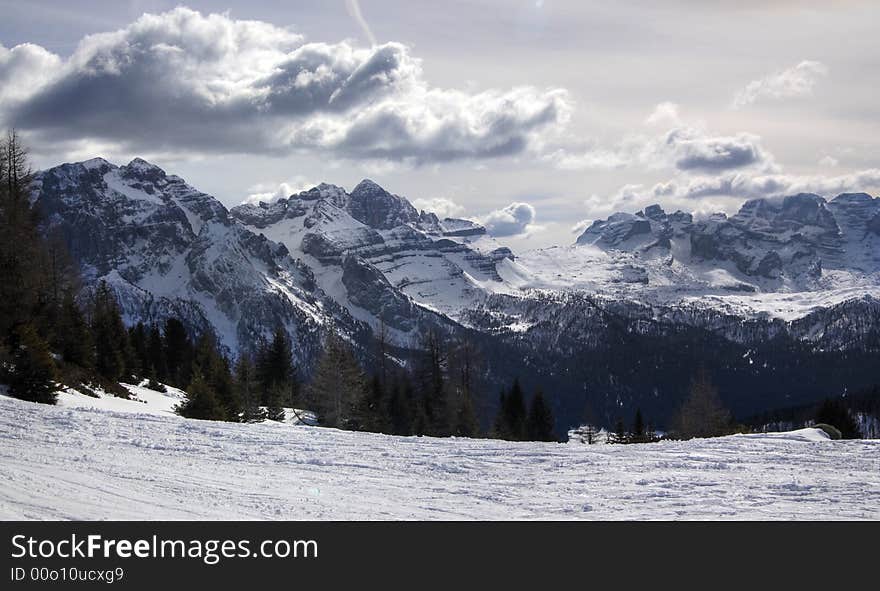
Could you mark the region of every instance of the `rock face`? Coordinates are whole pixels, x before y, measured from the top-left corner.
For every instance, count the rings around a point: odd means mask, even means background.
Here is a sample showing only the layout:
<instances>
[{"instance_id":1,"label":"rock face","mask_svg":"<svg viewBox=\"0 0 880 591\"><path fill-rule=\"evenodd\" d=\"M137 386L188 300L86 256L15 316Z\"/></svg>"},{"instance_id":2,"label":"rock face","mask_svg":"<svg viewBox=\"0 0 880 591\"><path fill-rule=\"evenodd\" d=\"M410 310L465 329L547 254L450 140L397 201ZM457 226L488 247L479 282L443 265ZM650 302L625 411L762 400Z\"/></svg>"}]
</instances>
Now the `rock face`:
<instances>
[{"instance_id":1,"label":"rock face","mask_svg":"<svg viewBox=\"0 0 880 591\"><path fill-rule=\"evenodd\" d=\"M451 218L440 220L434 213L417 211L405 198L389 193L371 180L363 180L349 193L332 185L322 185L271 204L243 205L232 209L229 214L253 231L285 245L292 252L302 254L304 262L314 269L320 285L329 293L336 293L338 301L356 317L383 323L406 332L413 331L424 312L442 312L454 320L464 308L474 305L492 291L485 288L487 284L504 285L496 266L508 256L473 247L472 241L484 238L485 228L471 221ZM416 318L404 319L402 313L416 314ZM383 290L390 293L380 299L376 294ZM412 340L415 336L397 335L403 340ZM405 299L418 306L406 307ZM338 291L340 281L345 290Z\"/></svg>"},{"instance_id":2,"label":"rock face","mask_svg":"<svg viewBox=\"0 0 880 591\"><path fill-rule=\"evenodd\" d=\"M829 202L819 195L800 194L778 199L755 199L746 202L735 216L728 217L720 213L695 222L688 213L677 212L668 216L657 204L635 214L616 214L607 219L594 222L577 240L577 244L589 244L600 248L644 255L655 249L674 252L683 265L732 263L737 271L748 277L794 283L805 287L820 278L824 269L876 273L880 268L880 244L876 239L876 216L880 214L880 200L863 193L841 195Z\"/></svg>"}]
</instances>

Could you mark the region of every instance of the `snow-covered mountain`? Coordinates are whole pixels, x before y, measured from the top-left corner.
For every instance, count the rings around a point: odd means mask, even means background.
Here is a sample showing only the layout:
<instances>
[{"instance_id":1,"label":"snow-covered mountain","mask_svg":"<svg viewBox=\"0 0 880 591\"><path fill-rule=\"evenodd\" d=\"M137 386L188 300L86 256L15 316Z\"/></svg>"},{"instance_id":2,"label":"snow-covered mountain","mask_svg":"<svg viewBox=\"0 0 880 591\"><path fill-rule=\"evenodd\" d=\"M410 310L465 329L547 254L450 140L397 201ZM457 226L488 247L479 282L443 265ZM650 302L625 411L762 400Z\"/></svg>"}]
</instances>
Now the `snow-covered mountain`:
<instances>
[{"instance_id":1,"label":"snow-covered mountain","mask_svg":"<svg viewBox=\"0 0 880 591\"><path fill-rule=\"evenodd\" d=\"M698 221L681 211L668 214L657 204L635 214L619 213L593 223L578 237L576 245L524 253L518 261L533 271L532 285L553 289L582 290L640 301L667 304L688 304L733 311L746 317L762 313L792 321L813 310L860 297L880 297L880 200L865 194L842 194L829 202L817 195L801 194L781 199L757 199L746 202L734 217L720 213Z\"/></svg>"},{"instance_id":2,"label":"snow-covered mountain","mask_svg":"<svg viewBox=\"0 0 880 591\"><path fill-rule=\"evenodd\" d=\"M474 222L416 210L409 201L366 179L350 191L327 183L274 202L226 209L220 202L140 158L120 167L99 158L82 163L62 165L37 174L34 197L50 225L62 234L89 284L104 279L114 288L130 321L180 316L196 331L211 326L231 352L249 347L279 325L286 327L297 346L298 361L307 369L320 345L321 330L337 330L367 351L381 323L405 359L428 326L478 339L485 346L490 382L524 372L555 386L561 413L580 413L584 396L602 396L606 410L633 400L669 406L655 385L657 368L717 364L734 373L730 387L750 389L745 409L771 404L770 395L788 397L767 377L784 365L795 367L815 392L839 386L813 373L817 356L857 367L876 358L880 347L880 200L864 194L844 194L828 201L816 194L748 201L734 217L719 214L700 220L685 212L666 213L658 204L634 214L619 213L593 223L574 244L514 254ZM876 371L861 370L860 382L880 379ZM687 368L669 380L687 380ZM641 366L640 352L655 359ZM681 397L677 384L668 396Z\"/></svg>"},{"instance_id":3,"label":"snow-covered mountain","mask_svg":"<svg viewBox=\"0 0 880 591\"><path fill-rule=\"evenodd\" d=\"M277 326L284 326L299 345L298 353L305 362L320 345L318 329L331 317L345 329L356 330L354 321L316 286L311 269L290 256L286 248L240 226L219 201L187 185L183 180L139 159L120 167L98 158L81 163L67 164L36 174L35 201L51 227L62 234L90 286L104 279L116 293L128 321L158 322L172 315L181 318L195 331L212 327L229 350L236 351L242 343L253 343Z\"/></svg>"},{"instance_id":4,"label":"snow-covered mountain","mask_svg":"<svg viewBox=\"0 0 880 591\"><path fill-rule=\"evenodd\" d=\"M357 317L373 325L381 318L389 328L411 334L417 320L413 306L435 311L458 321L462 311L479 305L487 295L511 287L498 275L498 262L513 257L509 249L497 247L485 253L471 246L471 241L485 236L485 229L472 221L457 219L440 219L433 213L419 212L404 198L389 193L370 180L364 180L349 193L340 187L325 184L270 204L244 205L232 209L230 214L251 230L285 246L313 270L318 285Z\"/></svg>"}]
</instances>

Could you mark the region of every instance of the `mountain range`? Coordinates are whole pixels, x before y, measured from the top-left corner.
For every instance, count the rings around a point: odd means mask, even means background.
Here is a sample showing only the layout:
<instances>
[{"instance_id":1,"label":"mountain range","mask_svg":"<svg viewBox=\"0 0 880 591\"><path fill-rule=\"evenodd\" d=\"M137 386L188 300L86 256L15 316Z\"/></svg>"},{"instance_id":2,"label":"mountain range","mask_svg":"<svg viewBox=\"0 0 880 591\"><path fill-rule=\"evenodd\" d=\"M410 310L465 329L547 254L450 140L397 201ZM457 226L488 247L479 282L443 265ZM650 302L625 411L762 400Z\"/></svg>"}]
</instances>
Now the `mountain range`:
<instances>
[{"instance_id":1,"label":"mountain range","mask_svg":"<svg viewBox=\"0 0 880 591\"><path fill-rule=\"evenodd\" d=\"M375 354L374 338L380 329L394 347L393 357L404 365L412 359L427 328L478 343L485 360L484 412L493 406L496 387L519 374L527 388L542 384L553 400L561 428L577 422L586 410L609 420L638 406L662 423L680 401L697 367L711 371L727 404L740 416L787 404L800 403L880 381L880 199L863 193L842 194L830 199L811 194L747 201L735 215L717 214L698 219L686 212L667 213L659 205L594 221L573 244L513 253L473 220L441 218L365 179L350 191L327 183L274 202L226 208L216 199L140 158L122 167L98 158L37 172L32 198L44 216L46 230L60 233L81 270L87 287L104 280L115 292L128 322L159 322L170 316L181 318L194 333L211 328L231 355L251 347L282 325L295 343L295 361L307 377L327 331L335 331L355 345L364 359Z\"/></svg>"}]
</instances>

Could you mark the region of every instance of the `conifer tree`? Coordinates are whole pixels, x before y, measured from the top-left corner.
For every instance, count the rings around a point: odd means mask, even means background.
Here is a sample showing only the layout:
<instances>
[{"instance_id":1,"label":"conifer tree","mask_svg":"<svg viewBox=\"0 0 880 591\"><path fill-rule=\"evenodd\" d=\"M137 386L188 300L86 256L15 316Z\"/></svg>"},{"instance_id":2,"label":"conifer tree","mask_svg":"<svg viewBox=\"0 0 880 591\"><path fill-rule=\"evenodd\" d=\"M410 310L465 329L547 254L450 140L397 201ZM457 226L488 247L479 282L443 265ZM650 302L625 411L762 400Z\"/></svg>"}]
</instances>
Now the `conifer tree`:
<instances>
[{"instance_id":1,"label":"conifer tree","mask_svg":"<svg viewBox=\"0 0 880 591\"><path fill-rule=\"evenodd\" d=\"M613 443L625 443L628 441L626 429L622 418L618 418L615 424L613 435L609 441Z\"/></svg>"},{"instance_id":2,"label":"conifer tree","mask_svg":"<svg viewBox=\"0 0 880 591\"><path fill-rule=\"evenodd\" d=\"M165 360L165 348L162 335L158 326L154 324L150 327L147 341L148 371L151 378L160 382L164 382L168 380L167 366Z\"/></svg>"},{"instance_id":3,"label":"conifer tree","mask_svg":"<svg viewBox=\"0 0 880 591\"><path fill-rule=\"evenodd\" d=\"M249 355L243 353L237 360L235 368L235 387L242 406L241 422L260 422L266 419L266 414L259 404L261 400L254 363Z\"/></svg>"},{"instance_id":4,"label":"conifer tree","mask_svg":"<svg viewBox=\"0 0 880 591\"><path fill-rule=\"evenodd\" d=\"M418 366L418 379L421 390L427 434L435 436L448 436L452 430L452 410L449 404L449 393L447 387L445 374L447 362L447 357L440 335L437 331L430 329L424 335L421 346L422 354Z\"/></svg>"},{"instance_id":5,"label":"conifer tree","mask_svg":"<svg viewBox=\"0 0 880 591\"><path fill-rule=\"evenodd\" d=\"M510 428L507 422L507 393L503 388L499 395L499 400L498 407L492 429L492 436L499 439L510 439Z\"/></svg>"},{"instance_id":6,"label":"conifer tree","mask_svg":"<svg viewBox=\"0 0 880 591\"><path fill-rule=\"evenodd\" d=\"M518 378L516 378L506 398L505 418L509 433L509 439L514 440L525 440L527 436L527 427L526 423L527 415L523 392Z\"/></svg>"},{"instance_id":7,"label":"conifer tree","mask_svg":"<svg viewBox=\"0 0 880 591\"><path fill-rule=\"evenodd\" d=\"M474 437L480 434L480 427L475 407L475 402L482 397L478 393L478 376L483 368L482 359L473 343L468 338L461 338L450 348L449 361L449 366L450 379L454 394L453 399L455 403L455 413L453 433L458 436L469 437Z\"/></svg>"},{"instance_id":8,"label":"conifer tree","mask_svg":"<svg viewBox=\"0 0 880 591\"><path fill-rule=\"evenodd\" d=\"M391 433L395 435L411 435L413 432L412 386L403 378L397 378L392 383L389 398L389 416Z\"/></svg>"},{"instance_id":9,"label":"conifer tree","mask_svg":"<svg viewBox=\"0 0 880 591\"><path fill-rule=\"evenodd\" d=\"M41 242L37 230L37 215L30 203L30 191L33 175L28 163L27 151L23 147L15 130L8 132L6 140L0 143L0 278L0 334L5 338L12 336L12 332L18 324L33 323L39 300L40 284L36 262L42 255Z\"/></svg>"},{"instance_id":10,"label":"conifer tree","mask_svg":"<svg viewBox=\"0 0 880 591\"><path fill-rule=\"evenodd\" d=\"M94 345L95 368L98 374L111 381L119 381L124 375L126 370L125 363L127 355L128 343L127 332L123 323L119 309L114 296L108 285L102 281L96 289L93 300L91 329Z\"/></svg>"},{"instance_id":11,"label":"conifer tree","mask_svg":"<svg viewBox=\"0 0 880 591\"><path fill-rule=\"evenodd\" d=\"M632 442L644 442L646 438L646 434L644 420L640 409L637 409L635 414L631 436Z\"/></svg>"},{"instance_id":12,"label":"conifer tree","mask_svg":"<svg viewBox=\"0 0 880 591\"><path fill-rule=\"evenodd\" d=\"M55 368L47 344L30 324L22 324L16 328L13 338L13 352L11 373L7 378L12 396L22 399L40 403L55 404L57 395L54 384Z\"/></svg>"},{"instance_id":13,"label":"conifer tree","mask_svg":"<svg viewBox=\"0 0 880 591\"><path fill-rule=\"evenodd\" d=\"M150 368L149 357L147 352L148 342L148 336L146 328L143 322L139 322L128 329L128 337L131 352L132 360L131 364L129 368L130 372L141 378L148 376L151 373Z\"/></svg>"},{"instance_id":14,"label":"conifer tree","mask_svg":"<svg viewBox=\"0 0 880 591\"><path fill-rule=\"evenodd\" d=\"M706 371L701 369L692 381L688 397L679 411L674 423L674 429L678 437L687 439L695 437L714 437L727 433L730 419L730 415L723 405L716 389L712 383Z\"/></svg>"},{"instance_id":15,"label":"conifer tree","mask_svg":"<svg viewBox=\"0 0 880 591\"><path fill-rule=\"evenodd\" d=\"M365 382L361 368L348 345L338 336L332 333L327 338L323 352L319 360L311 382L306 390L306 399L310 409L316 412L320 424L339 428L348 428L352 419L353 403L363 394Z\"/></svg>"},{"instance_id":16,"label":"conifer tree","mask_svg":"<svg viewBox=\"0 0 880 591\"><path fill-rule=\"evenodd\" d=\"M177 408L178 414L188 418L211 420L224 420L227 413L218 400L213 390L204 378L200 370L196 368L193 372L192 380L186 389L187 398Z\"/></svg>"},{"instance_id":17,"label":"conifer tree","mask_svg":"<svg viewBox=\"0 0 880 591\"><path fill-rule=\"evenodd\" d=\"M553 431L554 429L554 423L552 411L546 401L542 391L539 389L531 401L528 415L527 424L528 438L533 441L556 441Z\"/></svg>"},{"instance_id":18,"label":"conifer tree","mask_svg":"<svg viewBox=\"0 0 880 591\"><path fill-rule=\"evenodd\" d=\"M839 400L825 399L817 411L815 417L815 423L821 423L828 424L838 429L843 439L856 439L861 437L861 433L858 424L853 418L846 406Z\"/></svg>"},{"instance_id":19,"label":"conifer tree","mask_svg":"<svg viewBox=\"0 0 880 591\"><path fill-rule=\"evenodd\" d=\"M56 327L54 345L60 355L65 362L88 369L94 366L92 336L82 311L74 299L72 294L68 292L63 297Z\"/></svg>"},{"instance_id":20,"label":"conifer tree","mask_svg":"<svg viewBox=\"0 0 880 591\"><path fill-rule=\"evenodd\" d=\"M362 394L356 398L350 425L350 429L373 432L389 432L390 426L388 401L379 374L375 374L370 380L368 386L364 388Z\"/></svg>"},{"instance_id":21,"label":"conifer tree","mask_svg":"<svg viewBox=\"0 0 880 591\"><path fill-rule=\"evenodd\" d=\"M454 434L460 437L469 437L471 438L480 436L480 426L475 413L471 396L467 394L462 394L459 399L456 411Z\"/></svg>"},{"instance_id":22,"label":"conifer tree","mask_svg":"<svg viewBox=\"0 0 880 591\"><path fill-rule=\"evenodd\" d=\"M163 356L168 380L171 384L180 387L184 386L192 379L190 374L192 365L193 347L186 329L180 320L172 317L167 319L164 326L163 342L164 348Z\"/></svg>"},{"instance_id":23,"label":"conifer tree","mask_svg":"<svg viewBox=\"0 0 880 591\"><path fill-rule=\"evenodd\" d=\"M295 374L292 362L292 347L285 331L279 327L274 332L272 340L268 344L264 342L258 350L256 362L256 370L262 394L262 402L269 407L273 404L280 406L294 406L296 394Z\"/></svg>"},{"instance_id":24,"label":"conifer tree","mask_svg":"<svg viewBox=\"0 0 880 591\"><path fill-rule=\"evenodd\" d=\"M212 331L207 331L200 337L196 346L194 362L207 384L214 392L218 402L224 411L226 420L233 421L239 421L241 410L241 402L234 386L228 362L221 353L216 339Z\"/></svg>"}]
</instances>

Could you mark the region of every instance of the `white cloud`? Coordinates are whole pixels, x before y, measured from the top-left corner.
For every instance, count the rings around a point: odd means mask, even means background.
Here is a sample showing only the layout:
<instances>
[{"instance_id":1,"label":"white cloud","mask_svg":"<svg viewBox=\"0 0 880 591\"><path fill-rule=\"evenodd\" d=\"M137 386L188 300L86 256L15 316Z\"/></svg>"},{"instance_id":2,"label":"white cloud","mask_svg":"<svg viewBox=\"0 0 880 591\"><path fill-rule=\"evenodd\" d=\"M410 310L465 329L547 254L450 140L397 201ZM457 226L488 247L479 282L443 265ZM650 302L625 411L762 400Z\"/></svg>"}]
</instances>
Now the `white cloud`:
<instances>
[{"instance_id":1,"label":"white cloud","mask_svg":"<svg viewBox=\"0 0 880 591\"><path fill-rule=\"evenodd\" d=\"M662 102L655 106L654 110L646 117L645 122L648 125L656 125L677 127L681 125L682 121L679 115L679 106L671 102Z\"/></svg>"},{"instance_id":2,"label":"white cloud","mask_svg":"<svg viewBox=\"0 0 880 591\"><path fill-rule=\"evenodd\" d=\"M570 232L574 234L582 234L586 228L590 226L593 222L593 219L589 218L583 219L571 226Z\"/></svg>"},{"instance_id":3,"label":"white cloud","mask_svg":"<svg viewBox=\"0 0 880 591\"><path fill-rule=\"evenodd\" d=\"M143 16L122 30L85 37L71 56L64 60L37 46L11 50L56 67L40 67L37 80L22 76L15 81L15 96L0 105L0 122L30 131L38 140L59 141L84 138L113 142L131 150L186 149L203 153L263 153L286 154L302 150L325 152L330 157L363 160L403 161L415 164L516 155L568 121L572 102L563 89L540 89L530 86L475 92L429 86L423 74L421 62L401 43L387 43L366 49L348 43L306 43L299 34L267 23L232 19L227 15L203 15L185 7L160 14ZM9 50L2 49L0 63L10 62ZM15 66L16 73L32 67ZM8 78L0 64L0 77Z\"/></svg>"},{"instance_id":4,"label":"white cloud","mask_svg":"<svg viewBox=\"0 0 880 591\"><path fill-rule=\"evenodd\" d=\"M434 198L420 198L412 200L413 206L417 209L434 213L441 219L448 218L460 218L465 214L466 208L450 199L442 197L436 197Z\"/></svg>"},{"instance_id":5,"label":"white cloud","mask_svg":"<svg viewBox=\"0 0 880 591\"><path fill-rule=\"evenodd\" d=\"M784 196L800 193L813 193L828 197L832 197L845 192L868 191L880 189L880 169L867 169L852 173L836 176L745 173L733 173L717 176L701 176L695 177L685 176L655 185L649 189L637 185L635 191L631 185L625 188L631 197L641 200L656 200L660 198L697 199L716 197L733 197L743 199Z\"/></svg>"},{"instance_id":6,"label":"white cloud","mask_svg":"<svg viewBox=\"0 0 880 591\"><path fill-rule=\"evenodd\" d=\"M750 82L734 96L732 107L736 109L742 108L763 99L772 99L777 100L811 94L814 87L820 78L828 74L828 69L822 62L805 60L792 67Z\"/></svg>"},{"instance_id":7,"label":"white cloud","mask_svg":"<svg viewBox=\"0 0 880 591\"><path fill-rule=\"evenodd\" d=\"M242 200L242 204L247 204L256 205L262 202L271 203L280 199L285 199L295 194L316 186L318 183L311 182L302 176L297 176L293 179L279 183L261 183L254 185L248 189L248 195Z\"/></svg>"},{"instance_id":8,"label":"white cloud","mask_svg":"<svg viewBox=\"0 0 880 591\"><path fill-rule=\"evenodd\" d=\"M542 158L562 170L605 169L632 167L643 169L661 169L692 170L718 174L735 169L752 168L768 172L776 168L773 157L761 145L761 139L756 135L744 132L728 135L720 135L709 130L701 123L687 123L680 117L678 105L665 102L657 105L644 122L650 126L665 126L665 131L649 135L644 133L629 135L610 148L593 146L579 149L572 146L562 146L545 152Z\"/></svg>"},{"instance_id":9,"label":"white cloud","mask_svg":"<svg viewBox=\"0 0 880 591\"><path fill-rule=\"evenodd\" d=\"M490 235L501 237L505 237L525 234L534 229L533 223L536 217L535 208L530 204L522 202L515 202L503 208L490 213L481 220Z\"/></svg>"},{"instance_id":10,"label":"white cloud","mask_svg":"<svg viewBox=\"0 0 880 591\"><path fill-rule=\"evenodd\" d=\"M818 163L820 166L827 167L837 167L839 164L839 160L829 155L826 155L820 159Z\"/></svg>"},{"instance_id":11,"label":"white cloud","mask_svg":"<svg viewBox=\"0 0 880 591\"><path fill-rule=\"evenodd\" d=\"M9 49L0 44L0 110L6 105L13 105L28 97L36 89L42 88L50 79L61 63L61 59L57 56L37 45L27 43L18 45Z\"/></svg>"}]
</instances>

